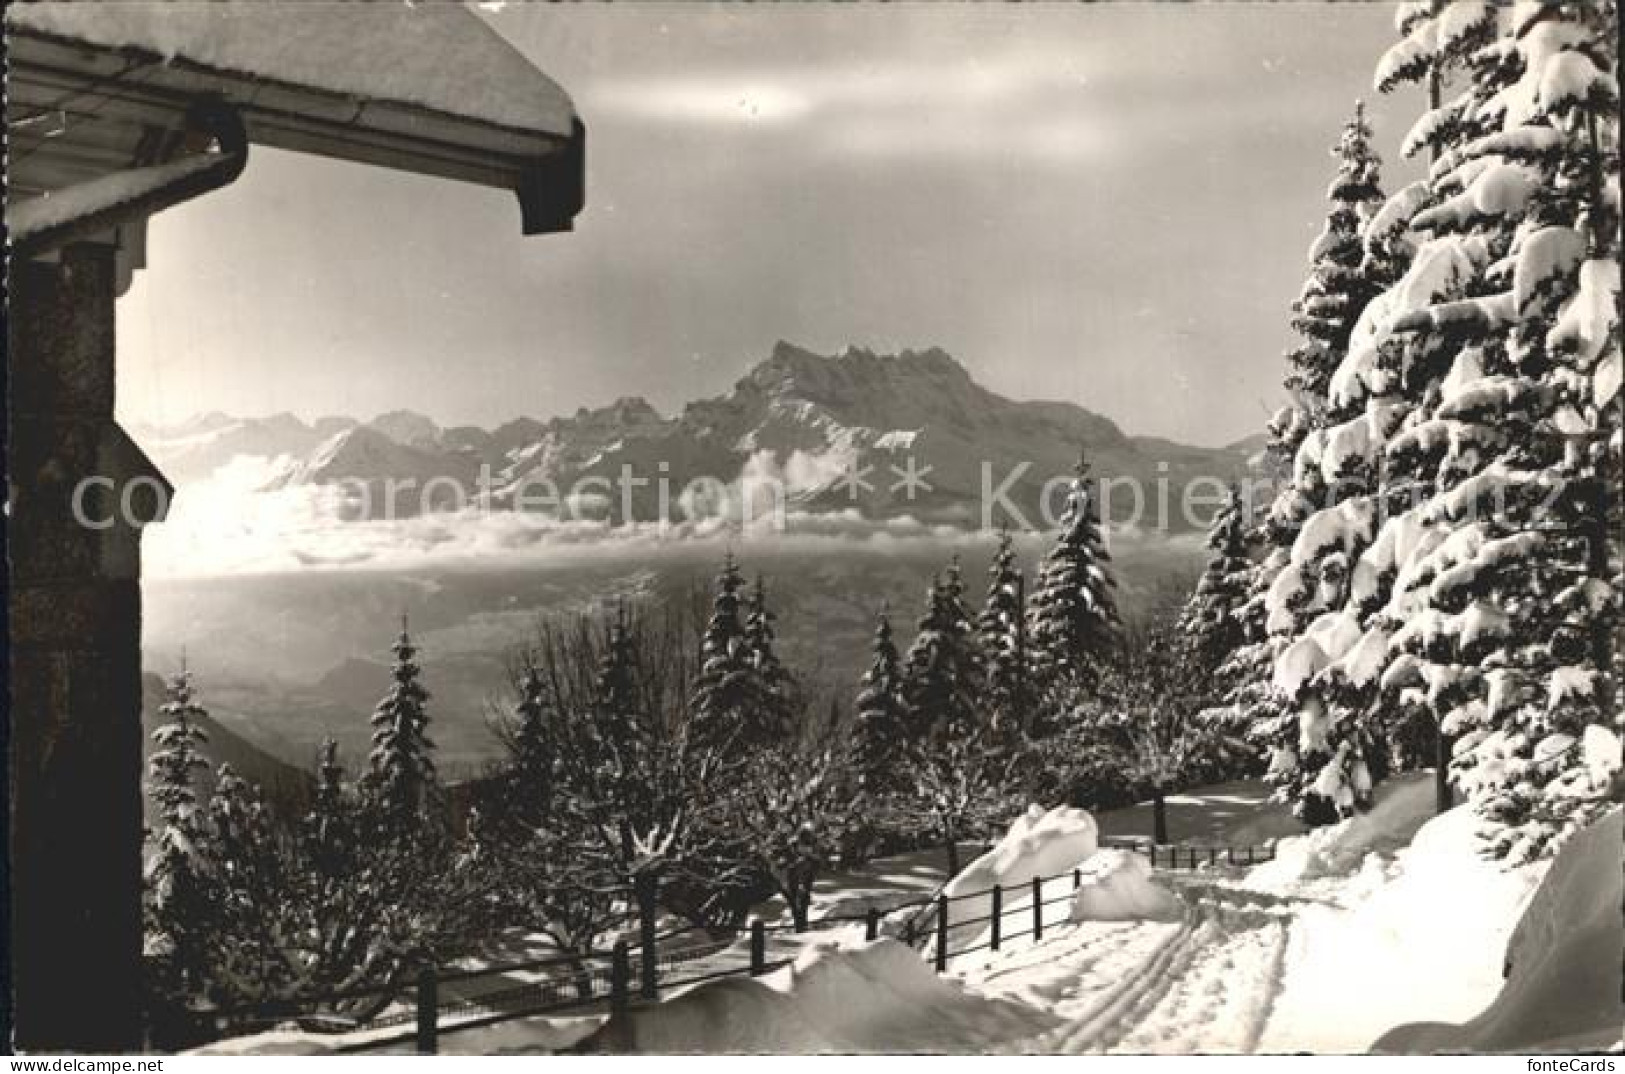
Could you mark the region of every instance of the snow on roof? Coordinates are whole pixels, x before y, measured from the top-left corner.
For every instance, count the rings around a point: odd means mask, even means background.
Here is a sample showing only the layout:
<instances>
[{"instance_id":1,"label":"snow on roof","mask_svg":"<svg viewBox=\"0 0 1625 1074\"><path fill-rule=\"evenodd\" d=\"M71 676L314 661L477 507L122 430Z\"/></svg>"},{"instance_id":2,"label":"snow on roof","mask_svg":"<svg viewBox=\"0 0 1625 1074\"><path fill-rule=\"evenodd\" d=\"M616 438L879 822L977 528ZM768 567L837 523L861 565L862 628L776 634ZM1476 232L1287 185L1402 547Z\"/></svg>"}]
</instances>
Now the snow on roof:
<instances>
[{"instance_id":1,"label":"snow on roof","mask_svg":"<svg viewBox=\"0 0 1625 1074\"><path fill-rule=\"evenodd\" d=\"M455 4L309 2L291 8L256 0L144 0L85 2L48 1L7 6L7 29L24 29L98 47L155 53L165 60L376 101L407 105L526 132L569 138L576 113L567 94L472 12Z\"/></svg>"},{"instance_id":2,"label":"snow on roof","mask_svg":"<svg viewBox=\"0 0 1625 1074\"><path fill-rule=\"evenodd\" d=\"M221 158L208 155L195 155L164 164L117 172L99 179L70 187L60 192L13 202L7 205L6 222L12 242L20 242L44 231L136 201L187 176L200 174L221 164Z\"/></svg>"}]
</instances>

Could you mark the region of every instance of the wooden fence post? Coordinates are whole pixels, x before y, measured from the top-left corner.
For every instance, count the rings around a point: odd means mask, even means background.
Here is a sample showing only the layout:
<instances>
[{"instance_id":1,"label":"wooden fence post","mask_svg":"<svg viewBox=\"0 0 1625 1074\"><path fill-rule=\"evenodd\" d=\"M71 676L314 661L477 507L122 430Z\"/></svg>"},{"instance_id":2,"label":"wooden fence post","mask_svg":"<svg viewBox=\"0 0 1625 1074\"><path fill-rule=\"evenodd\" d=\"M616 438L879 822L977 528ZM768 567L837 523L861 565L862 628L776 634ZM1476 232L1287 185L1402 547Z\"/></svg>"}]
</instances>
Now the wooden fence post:
<instances>
[{"instance_id":1,"label":"wooden fence post","mask_svg":"<svg viewBox=\"0 0 1625 1074\"><path fill-rule=\"evenodd\" d=\"M438 1004L436 970L430 965L419 969L416 988L416 1050L418 1054L432 1055L437 1053L437 1032Z\"/></svg>"},{"instance_id":2,"label":"wooden fence post","mask_svg":"<svg viewBox=\"0 0 1625 1074\"><path fill-rule=\"evenodd\" d=\"M916 925L915 921L912 917L905 922L902 939L906 946L913 948L917 938L916 933Z\"/></svg>"},{"instance_id":3,"label":"wooden fence post","mask_svg":"<svg viewBox=\"0 0 1625 1074\"><path fill-rule=\"evenodd\" d=\"M750 972L752 976L760 976L765 970L766 961L765 956L766 935L764 922L759 919L752 921L750 929Z\"/></svg>"},{"instance_id":4,"label":"wooden fence post","mask_svg":"<svg viewBox=\"0 0 1625 1074\"><path fill-rule=\"evenodd\" d=\"M1043 924L1042 878L1035 876L1032 881L1033 935L1035 941L1042 938Z\"/></svg>"},{"instance_id":5,"label":"wooden fence post","mask_svg":"<svg viewBox=\"0 0 1625 1074\"><path fill-rule=\"evenodd\" d=\"M1250 866L1254 864L1254 848L1251 844L1246 847L1247 857L1247 864Z\"/></svg>"},{"instance_id":6,"label":"wooden fence post","mask_svg":"<svg viewBox=\"0 0 1625 1074\"><path fill-rule=\"evenodd\" d=\"M937 973L945 972L947 964L948 927L949 901L947 895L938 895L937 902L936 940L935 965Z\"/></svg>"},{"instance_id":7,"label":"wooden fence post","mask_svg":"<svg viewBox=\"0 0 1625 1074\"><path fill-rule=\"evenodd\" d=\"M865 941L873 941L878 939L880 914L876 907L871 906L867 909L865 927Z\"/></svg>"},{"instance_id":8,"label":"wooden fence post","mask_svg":"<svg viewBox=\"0 0 1625 1074\"><path fill-rule=\"evenodd\" d=\"M1208 862L1209 866L1215 865L1217 858L1217 847L1209 847L1209 857Z\"/></svg>"},{"instance_id":9,"label":"wooden fence post","mask_svg":"<svg viewBox=\"0 0 1625 1074\"><path fill-rule=\"evenodd\" d=\"M1073 888L1075 891L1081 888L1081 882L1082 878L1081 873L1081 868L1075 868L1073 871Z\"/></svg>"},{"instance_id":10,"label":"wooden fence post","mask_svg":"<svg viewBox=\"0 0 1625 1074\"><path fill-rule=\"evenodd\" d=\"M640 874L637 878L635 887L640 917L640 959L641 997L646 1000L658 999L658 971L656 945L656 918L658 910L658 882L652 874Z\"/></svg>"},{"instance_id":11,"label":"wooden fence post","mask_svg":"<svg viewBox=\"0 0 1625 1074\"><path fill-rule=\"evenodd\" d=\"M629 976L630 976L628 946L623 938L614 942L612 953L611 972L611 1011L617 1013L624 1012L628 1006Z\"/></svg>"},{"instance_id":12,"label":"wooden fence post","mask_svg":"<svg viewBox=\"0 0 1625 1074\"><path fill-rule=\"evenodd\" d=\"M991 937L990 948L995 951L999 950L1000 946L1002 927L1003 908L1002 887L998 884L994 884L991 890Z\"/></svg>"},{"instance_id":13,"label":"wooden fence post","mask_svg":"<svg viewBox=\"0 0 1625 1074\"><path fill-rule=\"evenodd\" d=\"M1230 866L1234 866L1236 863L1234 845L1227 845L1227 861Z\"/></svg>"}]
</instances>

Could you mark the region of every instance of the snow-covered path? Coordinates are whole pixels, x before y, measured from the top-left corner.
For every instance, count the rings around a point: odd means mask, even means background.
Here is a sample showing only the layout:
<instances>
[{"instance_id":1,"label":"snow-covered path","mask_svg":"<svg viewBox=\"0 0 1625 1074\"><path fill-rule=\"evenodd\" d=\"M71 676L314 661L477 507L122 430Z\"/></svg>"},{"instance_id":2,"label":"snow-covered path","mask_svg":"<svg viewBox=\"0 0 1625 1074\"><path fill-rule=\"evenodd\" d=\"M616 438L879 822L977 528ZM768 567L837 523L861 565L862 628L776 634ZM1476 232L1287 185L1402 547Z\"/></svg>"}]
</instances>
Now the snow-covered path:
<instances>
[{"instance_id":1,"label":"snow-covered path","mask_svg":"<svg viewBox=\"0 0 1625 1074\"><path fill-rule=\"evenodd\" d=\"M1092 922L1061 927L1037 943L1015 941L1015 948L958 970L962 980L977 991L1045 1010L1061 1020L1060 1027L1010 1046L1019 1051L1072 1054L1120 1051L1131 1053L1245 1052L1254 1051L1281 985L1283 961L1297 900L1262 896L1219 885L1193 882L1181 885L1187 905L1180 921Z\"/></svg>"}]
</instances>

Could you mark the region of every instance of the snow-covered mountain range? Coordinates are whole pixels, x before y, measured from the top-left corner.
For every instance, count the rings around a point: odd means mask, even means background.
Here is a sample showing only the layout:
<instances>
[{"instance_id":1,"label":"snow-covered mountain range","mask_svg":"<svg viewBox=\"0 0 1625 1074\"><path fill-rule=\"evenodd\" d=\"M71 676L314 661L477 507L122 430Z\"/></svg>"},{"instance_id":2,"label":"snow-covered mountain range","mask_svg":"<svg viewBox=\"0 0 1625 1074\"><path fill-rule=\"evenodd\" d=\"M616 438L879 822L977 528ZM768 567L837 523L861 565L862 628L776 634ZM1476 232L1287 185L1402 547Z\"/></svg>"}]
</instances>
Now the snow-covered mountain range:
<instances>
[{"instance_id":1,"label":"snow-covered mountain range","mask_svg":"<svg viewBox=\"0 0 1625 1074\"><path fill-rule=\"evenodd\" d=\"M491 430L470 426L443 428L422 414L398 410L365 422L334 416L307 423L289 414L249 420L212 413L171 428L137 428L137 434L162 468L179 484L204 477L241 455L282 459L271 482L278 487L413 479L421 485L440 477L447 496L430 501L430 510L449 505L455 487L473 489L483 470L491 475L492 499L498 507L513 507L521 489L607 487L626 471L651 481L632 492L632 516L641 521L659 517L659 478L668 477L672 500L682 487L702 477L726 485L768 476L781 482L792 505L809 512L854 510L871 519L910 515L927 521L975 524L987 488L994 488L1036 520L1044 482L1068 474L1083 448L1099 477L1134 478L1149 501L1163 478L1175 504L1187 483L1201 476L1227 480L1245 471L1258 446L1249 440L1215 450L1127 434L1109 419L1072 403L1013 401L981 387L953 357L936 348L883 356L857 347L826 357L782 341L725 395L690 403L676 417L664 417L640 397L543 421L525 416ZM619 522L624 512L618 487L598 508ZM1132 506L1132 490L1113 490L1113 519ZM901 488L901 473L912 467L920 482Z\"/></svg>"}]
</instances>

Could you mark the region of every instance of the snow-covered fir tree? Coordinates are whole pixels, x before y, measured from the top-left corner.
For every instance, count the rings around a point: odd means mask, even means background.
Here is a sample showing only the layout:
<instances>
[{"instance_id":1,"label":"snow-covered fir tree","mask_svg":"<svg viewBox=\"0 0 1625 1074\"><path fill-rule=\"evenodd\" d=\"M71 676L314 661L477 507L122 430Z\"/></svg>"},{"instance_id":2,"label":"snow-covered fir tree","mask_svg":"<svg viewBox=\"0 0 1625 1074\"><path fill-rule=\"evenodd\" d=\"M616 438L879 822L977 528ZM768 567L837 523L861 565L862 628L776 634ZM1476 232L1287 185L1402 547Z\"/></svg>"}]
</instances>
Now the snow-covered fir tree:
<instances>
[{"instance_id":1,"label":"snow-covered fir tree","mask_svg":"<svg viewBox=\"0 0 1625 1074\"><path fill-rule=\"evenodd\" d=\"M776 650L775 614L769 606L766 580L758 573L746 602L743 629L744 655L751 674L754 699L750 714L756 738L788 737L794 734L794 717L797 704L795 679L780 660Z\"/></svg>"},{"instance_id":2,"label":"snow-covered fir tree","mask_svg":"<svg viewBox=\"0 0 1625 1074\"><path fill-rule=\"evenodd\" d=\"M1399 6L1400 41L1378 65L1378 88L1424 80L1441 103L1414 126L1404 150L1434 157L1428 178L1390 198L1368 225L1367 249L1414 247L1402 277L1368 305L1328 386L1329 426L1304 438L1294 471L1338 490L1306 516L1263 601L1277 643L1270 682L1297 715L1276 744L1301 805L1318 798L1340 815L1360 806L1372 779L1373 742L1392 715L1425 706L1454 745L1454 767L1486 825L1486 850L1517 861L1540 856L1596 811L1599 794L1579 756L1586 735L1619 728L1615 660L1609 640L1619 616L1619 543L1606 529L1619 462L1617 84L1612 70L1618 11L1615 4L1426 2Z\"/></svg>"},{"instance_id":3,"label":"snow-covered fir tree","mask_svg":"<svg viewBox=\"0 0 1625 1074\"><path fill-rule=\"evenodd\" d=\"M978 641L986 673L987 698L1003 734L1019 736L1030 729L1034 696L1031 680L1032 669L1027 635L1026 578L1017 559L1012 535L1006 530L1001 532L993 561L990 567L987 594L977 620Z\"/></svg>"},{"instance_id":4,"label":"snow-covered fir tree","mask_svg":"<svg viewBox=\"0 0 1625 1074\"><path fill-rule=\"evenodd\" d=\"M438 821L439 787L433 756L434 744L427 735L429 694L419 681L421 670L415 660L417 652L404 619L401 632L391 648L395 658L390 689L378 704L370 720L373 728L367 788L385 829L400 834L414 832L427 821Z\"/></svg>"},{"instance_id":5,"label":"snow-covered fir tree","mask_svg":"<svg viewBox=\"0 0 1625 1074\"><path fill-rule=\"evenodd\" d=\"M903 675L889 615L883 607L877 617L870 666L862 677L855 704L854 749L853 761L860 787L871 794L884 794L902 781L898 755L907 743L909 726L902 698Z\"/></svg>"},{"instance_id":6,"label":"snow-covered fir tree","mask_svg":"<svg viewBox=\"0 0 1625 1074\"><path fill-rule=\"evenodd\" d=\"M1029 610L1031 647L1038 673L1047 680L1073 678L1086 681L1093 678L1097 665L1114 643L1119 624L1109 557L1090 485L1088 459L1081 457L1068 491L1056 544L1040 564Z\"/></svg>"},{"instance_id":7,"label":"snow-covered fir tree","mask_svg":"<svg viewBox=\"0 0 1625 1074\"><path fill-rule=\"evenodd\" d=\"M1224 506L1213 516L1207 536L1208 562L1181 614L1181 625L1193 670L1205 680L1204 690L1211 699L1224 684L1211 682L1212 675L1240 648L1245 639L1242 609L1248 598L1255 567L1249 552L1250 512L1239 485L1231 484Z\"/></svg>"},{"instance_id":8,"label":"snow-covered fir tree","mask_svg":"<svg viewBox=\"0 0 1625 1074\"><path fill-rule=\"evenodd\" d=\"M336 741L328 737L319 749L314 796L301 828L305 875L295 889L305 916L307 938L303 951L307 993L346 989L367 981L378 980L388 963L386 946L376 943L382 901L388 896L376 873L374 860L361 815L361 806L340 760Z\"/></svg>"},{"instance_id":9,"label":"snow-covered fir tree","mask_svg":"<svg viewBox=\"0 0 1625 1074\"><path fill-rule=\"evenodd\" d=\"M345 770L339 759L337 741L328 736L319 747L314 794L304 824L306 842L317 871L336 878L349 873L356 849L356 833L353 813L344 782Z\"/></svg>"},{"instance_id":10,"label":"snow-covered fir tree","mask_svg":"<svg viewBox=\"0 0 1625 1074\"><path fill-rule=\"evenodd\" d=\"M595 713L593 728L603 747L607 758L613 758L616 764L633 750L642 724L642 707L638 694L637 655L625 603L618 606L606 636L591 703Z\"/></svg>"},{"instance_id":11,"label":"snow-covered fir tree","mask_svg":"<svg viewBox=\"0 0 1625 1074\"><path fill-rule=\"evenodd\" d=\"M1322 229L1309 250L1310 273L1293 308L1292 326L1303 341L1287 353L1286 387L1292 401L1272 420L1270 451L1285 459L1293 458L1308 432L1323 425L1330 379L1346 353L1349 338L1357 318L1380 285L1367 271L1364 232L1371 215L1384 199L1380 183L1380 158L1371 146L1372 130L1365 118L1363 103L1359 103L1332 152L1338 168L1327 192L1331 206Z\"/></svg>"},{"instance_id":12,"label":"snow-covered fir tree","mask_svg":"<svg viewBox=\"0 0 1625 1074\"><path fill-rule=\"evenodd\" d=\"M1366 603L1376 609L1369 633L1388 637L1384 685L1423 696L1454 743L1455 768L1483 820L1488 852L1517 861L1542 856L1599 810L1602 794L1582 760L1580 745L1593 729L1618 734L1617 659L1611 641L1620 613L1620 539L1606 522L1617 509L1619 456L1617 5L1610 3L1518 4L1482 13L1463 53L1467 85L1421 120L1412 141L1437 153L1426 194L1409 225L1423 239L1415 263L1371 327L1375 345L1349 361L1345 381L1350 399L1377 400L1398 389L1413 408L1386 451L1410 479L1416 505L1388 520L1374 547ZM1442 65L1441 35L1466 17L1432 5L1407 5L1400 13L1401 40L1379 66L1379 81L1398 82Z\"/></svg>"},{"instance_id":13,"label":"snow-covered fir tree","mask_svg":"<svg viewBox=\"0 0 1625 1074\"><path fill-rule=\"evenodd\" d=\"M698 671L693 694L691 735L698 745L724 747L739 740L744 733L746 713L752 700L752 676L740 613L741 605L740 592L745 585L743 576L730 550L715 583L711 611L701 642Z\"/></svg>"},{"instance_id":14,"label":"snow-covered fir tree","mask_svg":"<svg viewBox=\"0 0 1625 1074\"><path fill-rule=\"evenodd\" d=\"M902 698L912 737L923 739L958 735L981 722L980 707L981 674L974 633L961 599L962 584L956 587L951 568L928 586L925 609L919 621L916 638L909 650L903 666Z\"/></svg>"},{"instance_id":15,"label":"snow-covered fir tree","mask_svg":"<svg viewBox=\"0 0 1625 1074\"><path fill-rule=\"evenodd\" d=\"M942 595L948 609L961 632L969 633L973 631L972 618L968 604L962 566L959 555L955 553L951 557L941 576Z\"/></svg>"},{"instance_id":16,"label":"snow-covered fir tree","mask_svg":"<svg viewBox=\"0 0 1625 1074\"><path fill-rule=\"evenodd\" d=\"M295 950L306 937L299 925L299 908L292 896L299 878L292 844L254 786L223 763L220 767L208 806L212 858L211 881L216 890L212 976L216 1001L243 1002L291 994L304 982L304 969Z\"/></svg>"},{"instance_id":17,"label":"snow-covered fir tree","mask_svg":"<svg viewBox=\"0 0 1625 1074\"><path fill-rule=\"evenodd\" d=\"M551 779L551 715L547 707L544 688L539 671L533 667L525 669L520 685L520 696L514 710L514 723L515 753L522 759L524 771L539 780Z\"/></svg>"},{"instance_id":18,"label":"snow-covered fir tree","mask_svg":"<svg viewBox=\"0 0 1625 1074\"><path fill-rule=\"evenodd\" d=\"M531 823L539 823L547 815L554 787L556 772L554 717L547 704L545 688L538 669L531 667L526 669L520 683L520 696L514 710L512 756L514 761L512 775L513 793L522 805L525 819Z\"/></svg>"},{"instance_id":19,"label":"snow-covered fir tree","mask_svg":"<svg viewBox=\"0 0 1625 1074\"><path fill-rule=\"evenodd\" d=\"M1268 452L1283 483L1257 530L1259 548L1245 599L1234 614L1243 634L1216 674L1232 690L1222 723L1239 726L1270 755L1269 774L1279 793L1307 823L1327 823L1369 802L1373 760L1383 749L1362 718L1341 719L1359 709L1343 691L1312 690L1311 678L1326 662L1309 631L1349 633L1358 622L1326 617L1347 601L1352 564L1370 538L1380 466L1375 448L1392 429L1395 411L1350 409L1333 387L1363 313L1409 255L1408 239L1385 229L1377 256L1368 238L1383 214L1379 159L1361 105L1331 152L1338 165L1328 191L1331 206L1323 229L1310 251L1310 273L1294 309L1293 325L1304 341L1288 354L1285 384L1293 401L1272 420ZM1335 757L1342 777L1315 788L1328 761Z\"/></svg>"},{"instance_id":20,"label":"snow-covered fir tree","mask_svg":"<svg viewBox=\"0 0 1625 1074\"><path fill-rule=\"evenodd\" d=\"M166 683L166 699L159 712L164 722L152 735L155 747L148 761L147 794L154 804L159 826L151 834L153 849L146 862L144 911L147 955L157 992L173 1000L199 994L208 979L212 944L213 905L210 890L206 816L200 805L196 776L210 767L201 750L207 738L199 723L208 713L196 700L191 672L183 669Z\"/></svg>"}]
</instances>

